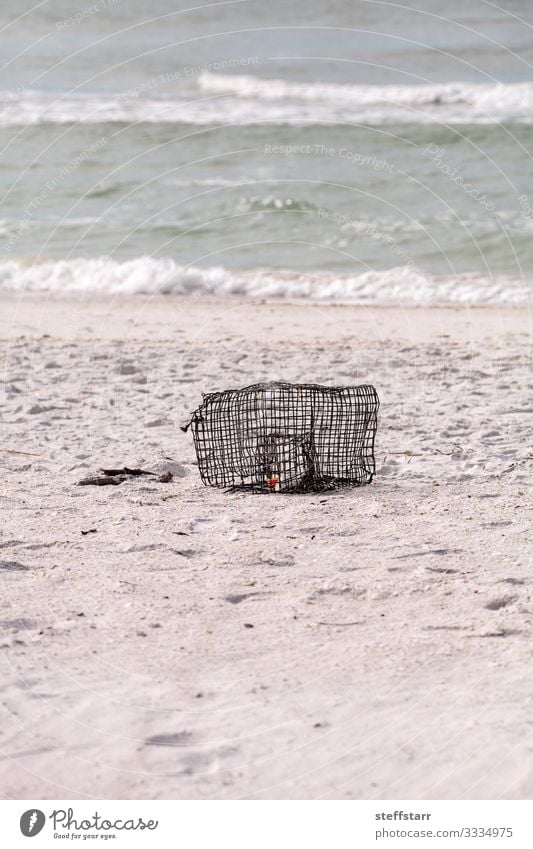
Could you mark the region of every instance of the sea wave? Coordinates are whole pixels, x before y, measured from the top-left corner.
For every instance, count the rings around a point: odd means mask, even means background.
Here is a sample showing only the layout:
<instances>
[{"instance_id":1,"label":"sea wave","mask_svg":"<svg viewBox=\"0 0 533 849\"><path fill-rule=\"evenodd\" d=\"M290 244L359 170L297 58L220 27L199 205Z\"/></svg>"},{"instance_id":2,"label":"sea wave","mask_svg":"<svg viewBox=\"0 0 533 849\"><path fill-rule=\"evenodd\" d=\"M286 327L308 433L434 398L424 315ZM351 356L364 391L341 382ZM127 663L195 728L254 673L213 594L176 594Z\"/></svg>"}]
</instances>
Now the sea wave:
<instances>
[{"instance_id":1,"label":"sea wave","mask_svg":"<svg viewBox=\"0 0 533 849\"><path fill-rule=\"evenodd\" d=\"M248 75L227 75L204 73L199 78L199 86L204 92L236 95L240 98L268 102L285 101L315 103L320 114L325 106L335 114L343 109L347 116L380 122L403 120L422 122L437 120L445 122L488 123L514 120L529 123L532 117L533 103L533 82L507 84L479 84L460 82L437 84L407 85L357 85L293 82L281 79L264 79Z\"/></svg>"},{"instance_id":2,"label":"sea wave","mask_svg":"<svg viewBox=\"0 0 533 849\"><path fill-rule=\"evenodd\" d=\"M341 275L330 272L309 273L265 270L235 271L220 267L201 268L180 265L170 258L141 257L122 262L105 257L91 259L49 260L27 264L19 260L0 262L0 291L22 294L40 292L97 295L186 295L237 296L257 298L298 300L303 299L309 302L416 305L455 304L517 306L526 305L531 297L531 285L527 281L504 277L489 278L471 273L443 276L425 274L409 266L369 271L353 275Z\"/></svg>"},{"instance_id":3,"label":"sea wave","mask_svg":"<svg viewBox=\"0 0 533 849\"><path fill-rule=\"evenodd\" d=\"M267 79L246 75L225 75L206 72L199 75L182 97L170 99L91 94L63 94L58 96L38 91L0 92L0 126L66 123L178 123L199 125L220 124L286 124L293 125L326 124L334 121L377 124L396 122L467 124L481 124L506 122L531 123L533 119L533 82L491 84L457 83L414 85L352 85L296 82L280 79Z\"/></svg>"}]
</instances>

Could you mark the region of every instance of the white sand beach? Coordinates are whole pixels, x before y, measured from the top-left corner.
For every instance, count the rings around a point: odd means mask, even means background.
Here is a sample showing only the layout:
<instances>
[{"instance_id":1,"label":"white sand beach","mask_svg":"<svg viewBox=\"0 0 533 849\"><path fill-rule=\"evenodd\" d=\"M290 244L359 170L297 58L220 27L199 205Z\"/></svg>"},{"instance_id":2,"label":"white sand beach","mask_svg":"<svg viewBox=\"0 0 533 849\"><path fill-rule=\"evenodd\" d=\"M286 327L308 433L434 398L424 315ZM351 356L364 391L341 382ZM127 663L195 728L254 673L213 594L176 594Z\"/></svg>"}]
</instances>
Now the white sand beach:
<instances>
[{"instance_id":1,"label":"white sand beach","mask_svg":"<svg viewBox=\"0 0 533 849\"><path fill-rule=\"evenodd\" d=\"M526 309L325 306L195 298L56 299L3 297L0 303L2 381L0 447L2 521L0 531L1 788L3 798L339 799L532 798L533 788L532 582L527 542L531 453L527 428L532 406L528 370L530 317ZM366 487L313 496L230 494L201 485L190 435L178 429L206 392L269 379L339 384L374 383L381 398L374 483ZM144 477L107 487L77 486L77 482L103 467L125 465L175 473L169 484Z\"/></svg>"}]
</instances>

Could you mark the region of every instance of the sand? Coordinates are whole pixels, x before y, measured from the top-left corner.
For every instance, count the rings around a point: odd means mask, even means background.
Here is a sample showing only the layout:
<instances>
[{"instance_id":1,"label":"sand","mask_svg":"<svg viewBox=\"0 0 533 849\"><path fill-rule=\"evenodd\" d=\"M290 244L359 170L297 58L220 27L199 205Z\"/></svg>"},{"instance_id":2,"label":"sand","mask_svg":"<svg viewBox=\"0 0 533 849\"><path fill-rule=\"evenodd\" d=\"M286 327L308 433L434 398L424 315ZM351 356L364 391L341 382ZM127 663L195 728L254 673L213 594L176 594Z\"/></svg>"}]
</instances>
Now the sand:
<instances>
[{"instance_id":1,"label":"sand","mask_svg":"<svg viewBox=\"0 0 533 849\"><path fill-rule=\"evenodd\" d=\"M190 299L54 300L44 297L0 300L0 333L2 349L0 531L1 789L5 798L221 798L288 799L531 798L533 791L532 581L527 542L531 449L527 443L531 396L528 392L529 315L521 310L450 308L418 309L315 306ZM230 494L201 486L190 436L178 429L206 392L265 379L375 384L382 400L377 443L377 475L372 485L326 495L291 496ZM140 477L116 487L78 487L77 482L102 466L126 464L175 474L170 484Z\"/></svg>"}]
</instances>

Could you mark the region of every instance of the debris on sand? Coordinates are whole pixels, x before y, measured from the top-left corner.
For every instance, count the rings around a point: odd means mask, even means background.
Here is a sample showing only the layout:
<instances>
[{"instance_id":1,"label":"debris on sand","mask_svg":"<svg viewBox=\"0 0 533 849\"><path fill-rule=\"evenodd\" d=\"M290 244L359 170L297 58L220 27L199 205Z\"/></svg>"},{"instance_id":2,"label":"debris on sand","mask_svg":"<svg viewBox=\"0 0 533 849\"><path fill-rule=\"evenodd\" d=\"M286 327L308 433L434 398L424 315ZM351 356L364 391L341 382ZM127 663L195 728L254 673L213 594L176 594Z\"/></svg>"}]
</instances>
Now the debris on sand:
<instances>
[{"instance_id":1,"label":"debris on sand","mask_svg":"<svg viewBox=\"0 0 533 849\"><path fill-rule=\"evenodd\" d=\"M121 475L119 476L99 476L82 479L78 483L79 486L93 485L97 486L114 485L118 485L127 479L125 475Z\"/></svg>"},{"instance_id":2,"label":"debris on sand","mask_svg":"<svg viewBox=\"0 0 533 849\"><path fill-rule=\"evenodd\" d=\"M118 485L131 478L142 476L149 476L162 483L169 483L173 478L173 474L169 471L164 472L160 475L156 472L135 468L124 467L120 469L100 469L102 474L83 479L78 482L78 486L84 486L91 485L95 486Z\"/></svg>"},{"instance_id":3,"label":"debris on sand","mask_svg":"<svg viewBox=\"0 0 533 849\"><path fill-rule=\"evenodd\" d=\"M17 561L5 560L0 560L0 570L9 571L30 571L28 566Z\"/></svg>"}]
</instances>

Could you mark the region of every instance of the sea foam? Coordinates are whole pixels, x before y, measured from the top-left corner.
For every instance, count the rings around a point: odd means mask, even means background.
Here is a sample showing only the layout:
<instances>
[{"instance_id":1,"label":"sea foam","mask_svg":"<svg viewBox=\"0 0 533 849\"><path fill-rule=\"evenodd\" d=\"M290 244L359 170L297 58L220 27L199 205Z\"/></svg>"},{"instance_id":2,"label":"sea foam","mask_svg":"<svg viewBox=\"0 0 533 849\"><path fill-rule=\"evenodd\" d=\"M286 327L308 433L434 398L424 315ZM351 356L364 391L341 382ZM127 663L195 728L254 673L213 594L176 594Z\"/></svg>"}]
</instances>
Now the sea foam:
<instances>
[{"instance_id":1,"label":"sea foam","mask_svg":"<svg viewBox=\"0 0 533 849\"><path fill-rule=\"evenodd\" d=\"M189 82L182 97L167 99L118 93L114 95L67 93L58 96L38 91L0 92L0 126L59 123L176 123L206 125L213 124L280 124L303 125L342 121L379 124L393 122L427 123L436 121L444 124L517 122L531 123L533 116L533 83L493 84L456 83L413 85L358 85L314 83L301 83L280 79L267 79L249 75L217 74L206 72Z\"/></svg>"}]
</instances>

